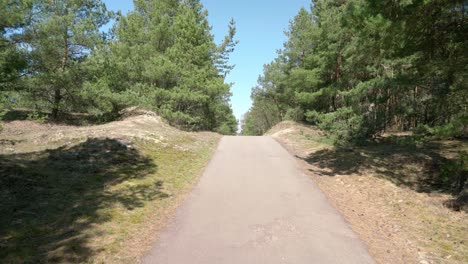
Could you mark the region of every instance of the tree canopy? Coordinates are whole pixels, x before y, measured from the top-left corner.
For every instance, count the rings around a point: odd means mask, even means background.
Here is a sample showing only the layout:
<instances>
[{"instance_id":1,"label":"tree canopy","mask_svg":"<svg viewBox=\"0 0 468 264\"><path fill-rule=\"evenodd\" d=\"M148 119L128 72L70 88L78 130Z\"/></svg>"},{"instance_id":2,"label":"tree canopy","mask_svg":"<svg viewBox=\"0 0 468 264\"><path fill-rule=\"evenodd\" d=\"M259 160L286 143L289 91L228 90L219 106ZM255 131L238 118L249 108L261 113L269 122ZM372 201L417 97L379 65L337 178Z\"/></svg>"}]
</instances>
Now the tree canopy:
<instances>
[{"instance_id":1,"label":"tree canopy","mask_svg":"<svg viewBox=\"0 0 468 264\"><path fill-rule=\"evenodd\" d=\"M338 143L357 142L386 131L417 130L445 136L458 136L466 129L468 100L467 77L467 4L463 1L416 0L400 1L349 0L345 1L315 0L311 6L311 11L302 8L291 22L286 34L288 38L275 60L266 66L257 86L252 91L253 104L244 121L243 134L261 135L278 121L290 119L317 125L326 131Z\"/></svg>"},{"instance_id":2,"label":"tree canopy","mask_svg":"<svg viewBox=\"0 0 468 264\"><path fill-rule=\"evenodd\" d=\"M40 1L34 0L2 0L0 4L5 15L0 22L2 33L0 57L0 82L1 92L6 101L14 101L15 105L50 112L53 118L58 118L63 112L79 112L98 114L116 113L129 106L141 106L155 111L177 127L192 130L211 130L232 135L237 129L236 120L230 107L230 84L225 83L225 77L234 66L229 64L229 57L237 43L235 39L236 28L233 19L228 25L228 34L218 46L214 41L206 11L199 0L134 0L134 10L125 15L109 12L102 1L80 0L67 1L63 0ZM110 32L102 33L102 27L111 21L115 22Z\"/></svg>"}]
</instances>

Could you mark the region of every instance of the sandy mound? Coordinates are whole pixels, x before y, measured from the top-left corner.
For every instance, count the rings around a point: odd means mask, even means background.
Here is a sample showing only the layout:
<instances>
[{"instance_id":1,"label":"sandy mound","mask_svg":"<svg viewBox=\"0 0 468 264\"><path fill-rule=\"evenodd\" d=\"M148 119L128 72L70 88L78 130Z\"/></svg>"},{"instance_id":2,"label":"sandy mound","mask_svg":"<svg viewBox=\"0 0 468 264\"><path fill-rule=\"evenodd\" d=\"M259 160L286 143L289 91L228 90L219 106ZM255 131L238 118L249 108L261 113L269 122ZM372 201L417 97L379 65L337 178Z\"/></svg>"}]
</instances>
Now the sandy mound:
<instances>
[{"instance_id":1,"label":"sandy mound","mask_svg":"<svg viewBox=\"0 0 468 264\"><path fill-rule=\"evenodd\" d=\"M302 124L292 121L284 121L279 123L273 127L268 131L264 134L274 137L279 137L283 135L289 134L293 134L297 132L298 132L302 134L306 134L316 136L322 136L325 134L319 130L315 127Z\"/></svg>"},{"instance_id":2,"label":"sandy mound","mask_svg":"<svg viewBox=\"0 0 468 264\"><path fill-rule=\"evenodd\" d=\"M0 133L0 154L28 152L49 149L53 149L65 145L72 145L80 143L92 138L101 138L118 139L127 142L131 142L134 140L149 140L158 143L164 143L168 137L175 138L186 135L193 135L190 133L181 131L167 124L163 119L153 112L135 108L130 108L123 111L121 120L100 125L90 126L73 126L49 124L41 124L31 121L18 121L8 122L4 124L4 128Z\"/></svg>"}]
</instances>

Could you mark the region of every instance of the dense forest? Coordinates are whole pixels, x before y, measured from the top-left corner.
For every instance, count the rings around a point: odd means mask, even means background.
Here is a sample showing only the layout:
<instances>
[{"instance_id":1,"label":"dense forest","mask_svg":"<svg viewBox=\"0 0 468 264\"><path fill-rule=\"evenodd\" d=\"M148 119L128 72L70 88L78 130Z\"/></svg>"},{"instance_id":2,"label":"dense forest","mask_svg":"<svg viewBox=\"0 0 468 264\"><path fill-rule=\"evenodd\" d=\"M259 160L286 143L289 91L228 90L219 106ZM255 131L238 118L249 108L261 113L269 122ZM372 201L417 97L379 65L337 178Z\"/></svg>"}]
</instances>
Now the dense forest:
<instances>
[{"instance_id":1,"label":"dense forest","mask_svg":"<svg viewBox=\"0 0 468 264\"><path fill-rule=\"evenodd\" d=\"M234 66L228 64L229 55L234 49L237 42L234 38L236 30L234 20L228 24L228 33L222 43L215 44L205 9L199 0L134 0L134 10L125 15L108 11L102 0L0 0L0 114L14 108L32 109L39 116L45 113L52 119L60 119L65 113L81 113L104 117L111 116L130 106L139 106L153 110L177 127L189 130L211 130L226 134L233 134L237 129L237 122L230 107L230 85L225 82L225 77ZM114 23L109 32L103 32L103 28L110 23Z\"/></svg>"},{"instance_id":2,"label":"dense forest","mask_svg":"<svg viewBox=\"0 0 468 264\"><path fill-rule=\"evenodd\" d=\"M400 1L362 0L315 0L311 5L311 11L302 8L291 22L286 34L287 40L274 61L264 66L264 73L259 78L257 86L252 89L253 105L242 121L243 135L260 135L282 120L293 120L316 125L323 130L338 144L356 143L388 131L414 131L422 134L443 137L461 136L466 130L468 119L468 97L467 76L468 72L467 49L468 45L467 2L459 0L404 0Z\"/></svg>"}]
</instances>

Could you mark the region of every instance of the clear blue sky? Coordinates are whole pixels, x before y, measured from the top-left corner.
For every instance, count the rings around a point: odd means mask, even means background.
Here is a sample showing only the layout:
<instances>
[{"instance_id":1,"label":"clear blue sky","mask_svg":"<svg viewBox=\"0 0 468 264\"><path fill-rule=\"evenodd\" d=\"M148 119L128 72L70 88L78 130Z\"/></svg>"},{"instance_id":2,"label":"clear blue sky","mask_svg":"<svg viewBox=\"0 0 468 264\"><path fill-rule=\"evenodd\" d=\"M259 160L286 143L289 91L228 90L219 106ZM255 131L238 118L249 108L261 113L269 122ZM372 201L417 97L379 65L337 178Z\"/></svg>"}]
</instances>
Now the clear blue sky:
<instances>
[{"instance_id":1,"label":"clear blue sky","mask_svg":"<svg viewBox=\"0 0 468 264\"><path fill-rule=\"evenodd\" d=\"M235 1L209 0L202 0L202 2L209 13L209 19L215 39L219 44L227 32L227 26L231 16L236 21L237 27L237 34L236 39L240 41L230 59L231 64L235 64L236 67L227 78L227 82L234 83L231 90L233 94L231 101L235 116L239 119L251 106L250 94L251 88L257 84L258 76L263 72L263 65L272 61L277 56L276 51L282 48L285 40L284 32L288 27L289 22L297 13L301 7L309 8L311 0L239 0ZM120 10L125 13L133 9L132 0L104 0L109 10Z\"/></svg>"}]
</instances>

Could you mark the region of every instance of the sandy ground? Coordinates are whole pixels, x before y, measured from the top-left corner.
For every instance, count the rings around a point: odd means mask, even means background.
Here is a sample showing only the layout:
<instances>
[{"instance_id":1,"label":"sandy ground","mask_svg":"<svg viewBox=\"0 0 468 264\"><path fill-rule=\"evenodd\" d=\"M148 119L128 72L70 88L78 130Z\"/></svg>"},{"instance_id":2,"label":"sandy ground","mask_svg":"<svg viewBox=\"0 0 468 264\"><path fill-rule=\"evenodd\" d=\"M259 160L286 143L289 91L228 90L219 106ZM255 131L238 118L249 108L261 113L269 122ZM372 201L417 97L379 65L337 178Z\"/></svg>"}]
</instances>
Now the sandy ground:
<instances>
[{"instance_id":1,"label":"sandy ground","mask_svg":"<svg viewBox=\"0 0 468 264\"><path fill-rule=\"evenodd\" d=\"M134 140L147 140L164 145L186 135L202 139L211 137L214 133L206 132L191 133L181 131L174 128L169 125L158 116L151 112L147 113L128 117L122 120L95 126L76 126L49 124L41 124L31 121L15 121L4 123L4 127L0 134L0 154L22 153L56 148L69 145L74 145L78 143L83 142L90 138L105 138L121 140L123 144L129 145ZM184 148L182 145L174 147ZM187 144L189 148L191 144Z\"/></svg>"},{"instance_id":2,"label":"sandy ground","mask_svg":"<svg viewBox=\"0 0 468 264\"><path fill-rule=\"evenodd\" d=\"M22 121L5 122L0 133L0 198L2 196L0 230L0 258L2 263L135 263L150 248L159 233L198 180L211 157L222 135L211 132L185 132L172 127L154 113L142 111L121 120L101 125L87 126L74 126Z\"/></svg>"},{"instance_id":3,"label":"sandy ground","mask_svg":"<svg viewBox=\"0 0 468 264\"><path fill-rule=\"evenodd\" d=\"M374 157L356 158L362 154L355 150L347 153L333 152L333 147L316 139L324 134L315 129L292 122L282 122L268 133L284 146L292 154L296 156L296 161L326 195L331 204L342 213L353 229L366 244L373 258L379 263L466 263L468 256L467 238L468 230L468 215L464 212L456 212L444 206L443 202L453 198L447 193L416 191L411 184L416 179L425 175L423 167L425 163L424 156L409 158L410 154L404 153L399 156L390 151L387 157L378 156L382 162L372 164ZM408 181L408 186L395 184L388 176L390 171L396 177L401 177L396 183ZM454 153L442 153L447 156ZM444 152L448 152L452 149L448 148Z\"/></svg>"}]
</instances>

